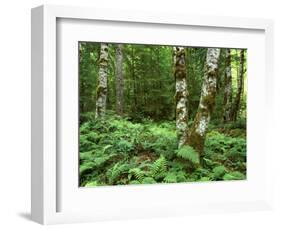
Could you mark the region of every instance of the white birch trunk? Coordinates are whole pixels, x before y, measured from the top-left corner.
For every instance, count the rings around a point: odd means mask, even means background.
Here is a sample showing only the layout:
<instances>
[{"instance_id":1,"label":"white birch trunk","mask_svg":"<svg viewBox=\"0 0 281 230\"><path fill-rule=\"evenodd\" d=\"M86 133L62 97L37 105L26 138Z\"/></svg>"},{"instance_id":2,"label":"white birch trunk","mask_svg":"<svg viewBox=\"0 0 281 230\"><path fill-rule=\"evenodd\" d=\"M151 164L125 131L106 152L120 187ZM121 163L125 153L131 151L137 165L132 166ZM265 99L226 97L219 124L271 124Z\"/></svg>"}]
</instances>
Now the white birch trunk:
<instances>
[{"instance_id":1,"label":"white birch trunk","mask_svg":"<svg viewBox=\"0 0 281 230\"><path fill-rule=\"evenodd\" d=\"M98 84L96 92L96 118L100 118L104 117L106 109L107 88L108 66L108 45L103 43L101 43L101 48L100 52L99 65Z\"/></svg>"},{"instance_id":2,"label":"white birch trunk","mask_svg":"<svg viewBox=\"0 0 281 230\"><path fill-rule=\"evenodd\" d=\"M186 72L185 53L185 49L182 47L174 47L174 73L176 89L175 97L176 103L176 126L178 138L178 147L180 148L184 143L188 135L188 128L187 124L188 120L187 97L187 91Z\"/></svg>"}]
</instances>

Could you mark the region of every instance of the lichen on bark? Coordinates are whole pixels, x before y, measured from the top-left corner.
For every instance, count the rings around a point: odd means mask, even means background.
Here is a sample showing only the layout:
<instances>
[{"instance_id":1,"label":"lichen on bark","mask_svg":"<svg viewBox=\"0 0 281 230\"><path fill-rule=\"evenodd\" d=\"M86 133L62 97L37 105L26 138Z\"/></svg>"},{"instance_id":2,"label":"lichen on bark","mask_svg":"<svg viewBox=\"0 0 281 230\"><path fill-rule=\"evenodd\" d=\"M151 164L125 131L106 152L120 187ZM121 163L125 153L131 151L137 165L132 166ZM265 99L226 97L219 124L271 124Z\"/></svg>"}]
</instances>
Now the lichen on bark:
<instances>
[{"instance_id":1,"label":"lichen on bark","mask_svg":"<svg viewBox=\"0 0 281 230\"><path fill-rule=\"evenodd\" d=\"M96 111L95 115L97 119L98 118L104 117L106 109L107 86L108 64L108 45L104 43L101 43L100 53L99 64L98 83L96 93Z\"/></svg>"},{"instance_id":2,"label":"lichen on bark","mask_svg":"<svg viewBox=\"0 0 281 230\"><path fill-rule=\"evenodd\" d=\"M211 116L215 103L216 88L218 73L218 62L220 54L220 49L216 48L208 48L205 66L202 86L200 100L197 112L192 126L188 137L184 143L187 144L194 148L199 154L202 154L204 149L204 145L206 133Z\"/></svg>"},{"instance_id":3,"label":"lichen on bark","mask_svg":"<svg viewBox=\"0 0 281 230\"><path fill-rule=\"evenodd\" d=\"M184 143L188 135L188 129L187 125L188 119L187 96L187 92L186 71L185 50L184 47L175 47L173 48L174 54L174 68L175 86L176 94L175 92L176 110L176 126L178 138L178 147L180 148Z\"/></svg>"}]
</instances>

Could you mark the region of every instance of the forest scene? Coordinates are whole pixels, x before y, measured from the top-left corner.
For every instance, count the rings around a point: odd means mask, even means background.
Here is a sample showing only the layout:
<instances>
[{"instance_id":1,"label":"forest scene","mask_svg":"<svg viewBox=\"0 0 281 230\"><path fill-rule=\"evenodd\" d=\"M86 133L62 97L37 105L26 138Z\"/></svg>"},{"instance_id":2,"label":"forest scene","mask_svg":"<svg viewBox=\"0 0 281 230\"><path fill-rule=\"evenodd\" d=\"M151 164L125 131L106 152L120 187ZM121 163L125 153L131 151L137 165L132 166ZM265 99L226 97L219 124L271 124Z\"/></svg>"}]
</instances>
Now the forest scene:
<instances>
[{"instance_id":1,"label":"forest scene","mask_svg":"<svg viewBox=\"0 0 281 230\"><path fill-rule=\"evenodd\" d=\"M79 42L79 176L79 186L85 187L116 185L220 181L245 180L247 169L246 161L247 77L247 49L187 47L155 45Z\"/></svg>"}]
</instances>

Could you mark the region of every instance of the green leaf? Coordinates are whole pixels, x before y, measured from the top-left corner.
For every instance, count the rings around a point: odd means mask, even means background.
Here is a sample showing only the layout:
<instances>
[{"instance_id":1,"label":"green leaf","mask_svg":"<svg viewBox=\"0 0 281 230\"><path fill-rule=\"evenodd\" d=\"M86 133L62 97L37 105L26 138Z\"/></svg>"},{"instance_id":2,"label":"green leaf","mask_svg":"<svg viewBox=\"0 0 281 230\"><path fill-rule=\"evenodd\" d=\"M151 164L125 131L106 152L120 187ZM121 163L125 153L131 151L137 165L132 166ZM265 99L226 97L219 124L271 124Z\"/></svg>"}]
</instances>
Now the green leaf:
<instances>
[{"instance_id":1,"label":"green leaf","mask_svg":"<svg viewBox=\"0 0 281 230\"><path fill-rule=\"evenodd\" d=\"M158 183L151 177L145 177L142 182L142 184L151 184Z\"/></svg>"},{"instance_id":2,"label":"green leaf","mask_svg":"<svg viewBox=\"0 0 281 230\"><path fill-rule=\"evenodd\" d=\"M103 147L103 153L106 153L107 150L113 146L109 144L110 145L105 145L107 146Z\"/></svg>"},{"instance_id":3,"label":"green leaf","mask_svg":"<svg viewBox=\"0 0 281 230\"><path fill-rule=\"evenodd\" d=\"M223 179L221 178L225 175L226 171L226 168L223 166L218 166L214 168L213 167L213 171L212 169L213 173L214 179Z\"/></svg>"},{"instance_id":4,"label":"green leaf","mask_svg":"<svg viewBox=\"0 0 281 230\"><path fill-rule=\"evenodd\" d=\"M160 174L164 174L162 173L166 172L167 168L167 162L166 158L162 155L152 164L151 168L152 176L154 177Z\"/></svg>"},{"instance_id":5,"label":"green leaf","mask_svg":"<svg viewBox=\"0 0 281 230\"><path fill-rule=\"evenodd\" d=\"M182 158L188 160L194 164L199 164L200 162L199 153L190 146L189 145L185 145L180 148L180 149L176 151L177 156L181 157Z\"/></svg>"},{"instance_id":6,"label":"green leaf","mask_svg":"<svg viewBox=\"0 0 281 230\"><path fill-rule=\"evenodd\" d=\"M98 185L97 181L90 181L92 182L87 182L85 185L85 187L93 187Z\"/></svg>"},{"instance_id":7,"label":"green leaf","mask_svg":"<svg viewBox=\"0 0 281 230\"><path fill-rule=\"evenodd\" d=\"M92 171L95 165L93 162L85 162L87 163L82 163L84 164L80 165L79 172L80 170L80 176L84 176L83 175Z\"/></svg>"},{"instance_id":8,"label":"green leaf","mask_svg":"<svg viewBox=\"0 0 281 230\"><path fill-rule=\"evenodd\" d=\"M226 174L223 176L223 180L242 180L246 179L246 176L243 174L237 171L233 172L231 172Z\"/></svg>"},{"instance_id":9,"label":"green leaf","mask_svg":"<svg viewBox=\"0 0 281 230\"><path fill-rule=\"evenodd\" d=\"M169 173L165 176L164 181L164 182L169 183L176 183L177 181L177 177L176 173Z\"/></svg>"}]
</instances>

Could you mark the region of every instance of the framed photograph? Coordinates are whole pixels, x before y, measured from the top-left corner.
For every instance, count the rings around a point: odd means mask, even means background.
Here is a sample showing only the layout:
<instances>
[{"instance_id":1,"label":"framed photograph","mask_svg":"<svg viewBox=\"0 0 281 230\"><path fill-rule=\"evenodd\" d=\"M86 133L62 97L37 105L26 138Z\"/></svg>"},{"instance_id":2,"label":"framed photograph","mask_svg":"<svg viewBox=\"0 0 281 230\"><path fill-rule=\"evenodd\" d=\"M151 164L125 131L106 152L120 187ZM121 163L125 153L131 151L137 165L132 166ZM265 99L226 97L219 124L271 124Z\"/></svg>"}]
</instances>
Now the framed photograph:
<instances>
[{"instance_id":1,"label":"framed photograph","mask_svg":"<svg viewBox=\"0 0 281 230\"><path fill-rule=\"evenodd\" d=\"M271 162L273 158L270 147L272 125L271 121L275 100L273 96L273 24L271 20L259 19L162 14L157 12L133 12L47 5L32 9L32 212L32 219L43 224L50 224L117 219L173 216L200 213L263 210L272 208L272 191Z\"/></svg>"}]
</instances>

